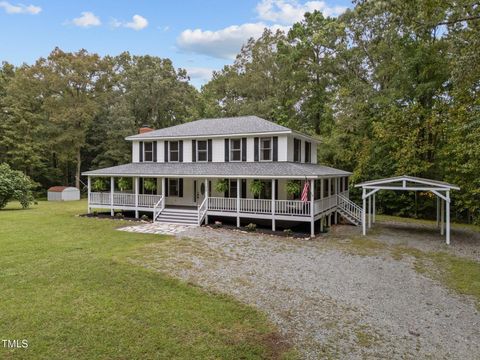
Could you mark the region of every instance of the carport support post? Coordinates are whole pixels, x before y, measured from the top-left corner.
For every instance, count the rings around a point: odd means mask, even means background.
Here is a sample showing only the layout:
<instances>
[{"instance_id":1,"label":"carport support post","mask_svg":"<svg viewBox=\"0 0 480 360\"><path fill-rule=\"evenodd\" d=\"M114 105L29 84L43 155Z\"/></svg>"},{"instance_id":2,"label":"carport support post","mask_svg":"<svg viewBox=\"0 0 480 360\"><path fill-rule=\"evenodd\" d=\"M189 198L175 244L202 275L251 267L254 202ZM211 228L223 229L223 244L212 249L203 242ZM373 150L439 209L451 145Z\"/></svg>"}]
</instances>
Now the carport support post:
<instances>
[{"instance_id":1,"label":"carport support post","mask_svg":"<svg viewBox=\"0 0 480 360\"><path fill-rule=\"evenodd\" d=\"M139 216L138 206L139 188L139 177L134 177L134 182L135 200L135 218L138 218Z\"/></svg>"},{"instance_id":2,"label":"carport support post","mask_svg":"<svg viewBox=\"0 0 480 360\"><path fill-rule=\"evenodd\" d=\"M446 191L446 244L449 245L450 245L450 198L449 191Z\"/></svg>"},{"instance_id":3,"label":"carport support post","mask_svg":"<svg viewBox=\"0 0 480 360\"><path fill-rule=\"evenodd\" d=\"M315 235L315 220L314 197L314 179L311 179L310 182L310 206L311 226L311 237L314 237Z\"/></svg>"},{"instance_id":4,"label":"carport support post","mask_svg":"<svg viewBox=\"0 0 480 360\"><path fill-rule=\"evenodd\" d=\"M272 187L271 206L272 224L272 231L275 231L275 194L276 190L275 186L276 184L275 179L272 179ZM237 185L237 194L238 192L238 183Z\"/></svg>"},{"instance_id":5,"label":"carport support post","mask_svg":"<svg viewBox=\"0 0 480 360\"><path fill-rule=\"evenodd\" d=\"M320 182L320 199L323 199L324 189L324 180L323 178L319 180ZM322 216L322 218L320 220L320 230L323 234L324 226L324 216Z\"/></svg>"},{"instance_id":6,"label":"carport support post","mask_svg":"<svg viewBox=\"0 0 480 360\"><path fill-rule=\"evenodd\" d=\"M362 193L363 204L362 215L362 230L364 237L366 234L366 190L367 189L363 188Z\"/></svg>"},{"instance_id":7,"label":"carport support post","mask_svg":"<svg viewBox=\"0 0 480 360\"><path fill-rule=\"evenodd\" d=\"M372 223L375 224L376 218L376 194L373 194L373 210L372 214L373 218L372 219Z\"/></svg>"},{"instance_id":8,"label":"carport support post","mask_svg":"<svg viewBox=\"0 0 480 360\"><path fill-rule=\"evenodd\" d=\"M241 187L240 180L241 179L237 178L237 197L236 201L237 219L237 227L240 227L240 197Z\"/></svg>"},{"instance_id":9,"label":"carport support post","mask_svg":"<svg viewBox=\"0 0 480 360\"><path fill-rule=\"evenodd\" d=\"M90 201L91 183L91 177L89 176L87 176L87 192L88 202L87 213L90 214L91 210L90 205Z\"/></svg>"},{"instance_id":10,"label":"carport support post","mask_svg":"<svg viewBox=\"0 0 480 360\"><path fill-rule=\"evenodd\" d=\"M372 226L372 203L373 195L370 195L368 198L368 228L370 229Z\"/></svg>"},{"instance_id":11,"label":"carport support post","mask_svg":"<svg viewBox=\"0 0 480 360\"><path fill-rule=\"evenodd\" d=\"M111 177L110 186L110 194L111 212L111 216L114 216L114 207L113 209L114 201L113 202L114 194L114 177Z\"/></svg>"},{"instance_id":12,"label":"carport support post","mask_svg":"<svg viewBox=\"0 0 480 360\"><path fill-rule=\"evenodd\" d=\"M441 229L441 235L444 235L445 229L445 223L444 218L445 218L444 214L445 212L445 208L444 203L445 203L443 199L442 198L440 202L441 204L441 223L440 225Z\"/></svg>"},{"instance_id":13,"label":"carport support post","mask_svg":"<svg viewBox=\"0 0 480 360\"><path fill-rule=\"evenodd\" d=\"M439 227L440 217L440 199L437 195L436 198L436 220L437 228Z\"/></svg>"}]
</instances>

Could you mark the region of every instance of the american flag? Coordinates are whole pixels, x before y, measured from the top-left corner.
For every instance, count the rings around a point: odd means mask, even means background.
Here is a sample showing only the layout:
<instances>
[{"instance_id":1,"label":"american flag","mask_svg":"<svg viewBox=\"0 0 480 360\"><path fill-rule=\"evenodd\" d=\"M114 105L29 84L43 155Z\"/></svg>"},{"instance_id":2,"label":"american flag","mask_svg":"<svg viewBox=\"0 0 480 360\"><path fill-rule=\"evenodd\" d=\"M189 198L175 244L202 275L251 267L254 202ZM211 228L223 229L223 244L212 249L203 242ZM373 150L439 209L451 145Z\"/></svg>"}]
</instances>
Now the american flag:
<instances>
[{"instance_id":1,"label":"american flag","mask_svg":"<svg viewBox=\"0 0 480 360\"><path fill-rule=\"evenodd\" d=\"M302 202L306 202L308 201L309 189L309 181L306 180L304 184L304 187L301 196L301 200Z\"/></svg>"}]
</instances>

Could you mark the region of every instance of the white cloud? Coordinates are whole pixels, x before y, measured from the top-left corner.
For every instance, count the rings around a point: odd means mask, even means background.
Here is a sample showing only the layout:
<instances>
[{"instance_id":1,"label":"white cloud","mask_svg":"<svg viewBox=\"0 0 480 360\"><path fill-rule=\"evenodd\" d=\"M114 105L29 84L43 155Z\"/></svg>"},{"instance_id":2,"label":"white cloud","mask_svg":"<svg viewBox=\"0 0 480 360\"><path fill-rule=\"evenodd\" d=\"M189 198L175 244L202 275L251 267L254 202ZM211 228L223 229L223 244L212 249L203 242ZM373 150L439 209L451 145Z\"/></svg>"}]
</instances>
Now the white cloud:
<instances>
[{"instance_id":1,"label":"white cloud","mask_svg":"<svg viewBox=\"0 0 480 360\"><path fill-rule=\"evenodd\" d=\"M203 81L201 82L206 82L210 80L213 74L214 69L202 67L187 67L186 70L191 79L198 79Z\"/></svg>"},{"instance_id":2,"label":"white cloud","mask_svg":"<svg viewBox=\"0 0 480 360\"><path fill-rule=\"evenodd\" d=\"M139 30L141 30L147 27L148 26L148 22L147 19L139 15L134 15L131 22L126 23L124 26L138 31Z\"/></svg>"},{"instance_id":3,"label":"white cloud","mask_svg":"<svg viewBox=\"0 0 480 360\"><path fill-rule=\"evenodd\" d=\"M101 24L100 18L91 12L82 12L80 17L76 18L73 19L72 22L75 26L84 27L86 28L94 26L100 26Z\"/></svg>"},{"instance_id":4,"label":"white cloud","mask_svg":"<svg viewBox=\"0 0 480 360\"><path fill-rule=\"evenodd\" d=\"M296 0L262 0L255 8L260 19L277 23L287 24L289 25L302 20L305 13L317 10L321 12L326 16L337 16L346 11L347 7L341 6L328 6L325 1L308 1L302 4Z\"/></svg>"},{"instance_id":5,"label":"white cloud","mask_svg":"<svg viewBox=\"0 0 480 360\"><path fill-rule=\"evenodd\" d=\"M264 29L269 26L261 23L248 23L240 25L233 25L216 31L212 31L199 29L194 30L190 29L184 30L177 39L177 45L182 51L197 53L225 59L234 59L244 43L251 37L257 38L263 33ZM278 29L286 30L283 26L274 25L270 27L274 31Z\"/></svg>"},{"instance_id":6,"label":"white cloud","mask_svg":"<svg viewBox=\"0 0 480 360\"><path fill-rule=\"evenodd\" d=\"M114 19L110 22L111 26L116 27L124 27L133 29L137 31L146 28L148 25L148 20L142 16L137 14L132 17L132 21L128 22L124 22L117 20L119 19Z\"/></svg>"},{"instance_id":7,"label":"white cloud","mask_svg":"<svg viewBox=\"0 0 480 360\"><path fill-rule=\"evenodd\" d=\"M6 1L0 1L0 8L3 8L7 14L31 14L35 15L41 12L42 8L37 6L20 4L14 5Z\"/></svg>"},{"instance_id":8,"label":"white cloud","mask_svg":"<svg viewBox=\"0 0 480 360\"><path fill-rule=\"evenodd\" d=\"M260 37L266 27L274 31L280 29L284 31L288 31L293 23L303 20L305 12L311 12L315 10L319 10L326 16L337 16L344 12L347 8L342 6L329 6L323 1L308 1L302 4L297 0L261 0L256 7L256 11L259 18L260 22L229 26L219 30L187 29L183 31L177 39L177 47L182 51L207 55L218 58L229 59L234 59L244 43L251 37L256 38Z\"/></svg>"}]
</instances>

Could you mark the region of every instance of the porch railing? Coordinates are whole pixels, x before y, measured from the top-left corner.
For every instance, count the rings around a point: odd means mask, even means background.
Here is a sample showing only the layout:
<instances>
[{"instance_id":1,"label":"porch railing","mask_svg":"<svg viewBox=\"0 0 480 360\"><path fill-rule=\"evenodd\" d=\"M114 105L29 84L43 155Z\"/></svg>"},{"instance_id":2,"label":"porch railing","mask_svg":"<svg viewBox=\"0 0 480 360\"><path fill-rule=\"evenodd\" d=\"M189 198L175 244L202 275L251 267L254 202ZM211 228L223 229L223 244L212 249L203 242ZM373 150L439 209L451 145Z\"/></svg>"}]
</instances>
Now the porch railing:
<instances>
[{"instance_id":1,"label":"porch railing","mask_svg":"<svg viewBox=\"0 0 480 360\"><path fill-rule=\"evenodd\" d=\"M292 215L305 216L310 215L310 202L304 202L296 200L275 200L275 214L288 215Z\"/></svg>"},{"instance_id":2,"label":"porch railing","mask_svg":"<svg viewBox=\"0 0 480 360\"><path fill-rule=\"evenodd\" d=\"M135 194L127 193L113 192L113 206L128 206L135 207ZM111 206L112 202L111 196L112 194L108 192L90 192L90 205L102 205ZM161 199L161 195L139 194L138 197L138 207L153 208L156 203Z\"/></svg>"},{"instance_id":3,"label":"porch railing","mask_svg":"<svg viewBox=\"0 0 480 360\"><path fill-rule=\"evenodd\" d=\"M253 199L243 198L241 199L240 200L240 212L257 213L271 213L272 211L271 207L272 203L272 201L267 199Z\"/></svg>"},{"instance_id":4,"label":"porch railing","mask_svg":"<svg viewBox=\"0 0 480 360\"><path fill-rule=\"evenodd\" d=\"M327 211L337 206L337 195L332 195L322 199L318 199L314 201L314 206L315 214L316 214Z\"/></svg>"}]
</instances>

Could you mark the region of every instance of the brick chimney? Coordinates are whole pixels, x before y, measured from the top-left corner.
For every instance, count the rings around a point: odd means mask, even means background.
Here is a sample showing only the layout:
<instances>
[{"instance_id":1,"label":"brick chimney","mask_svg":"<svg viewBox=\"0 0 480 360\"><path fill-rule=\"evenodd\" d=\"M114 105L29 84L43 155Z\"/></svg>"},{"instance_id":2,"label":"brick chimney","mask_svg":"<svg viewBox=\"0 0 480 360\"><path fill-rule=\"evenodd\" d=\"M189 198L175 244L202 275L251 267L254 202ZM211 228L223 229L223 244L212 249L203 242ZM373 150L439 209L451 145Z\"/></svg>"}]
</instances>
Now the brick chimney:
<instances>
[{"instance_id":1,"label":"brick chimney","mask_svg":"<svg viewBox=\"0 0 480 360\"><path fill-rule=\"evenodd\" d=\"M139 129L139 134L141 134L153 131L155 129L150 128L148 125L144 125L140 128Z\"/></svg>"}]
</instances>

